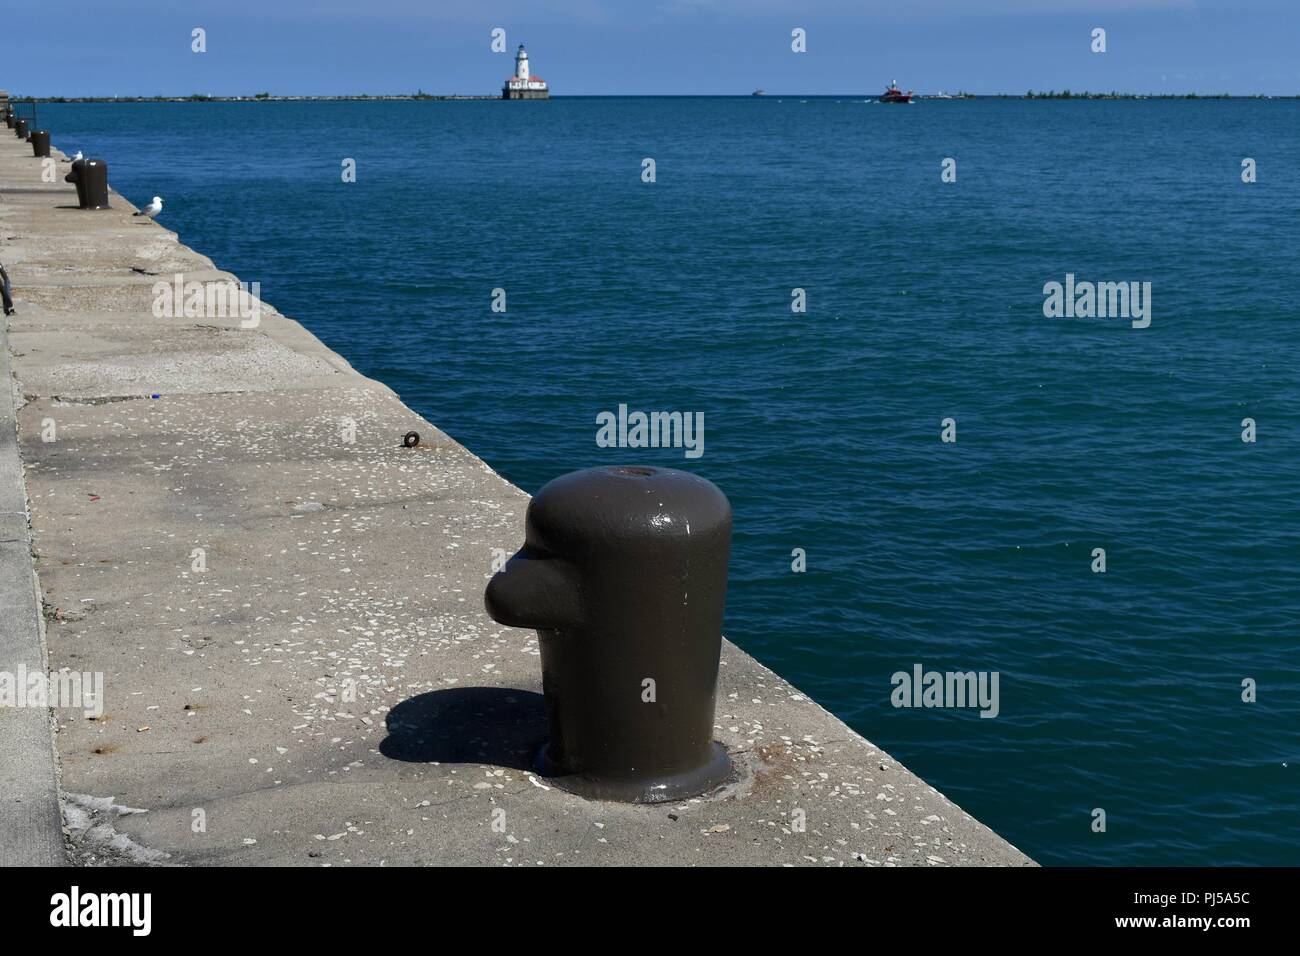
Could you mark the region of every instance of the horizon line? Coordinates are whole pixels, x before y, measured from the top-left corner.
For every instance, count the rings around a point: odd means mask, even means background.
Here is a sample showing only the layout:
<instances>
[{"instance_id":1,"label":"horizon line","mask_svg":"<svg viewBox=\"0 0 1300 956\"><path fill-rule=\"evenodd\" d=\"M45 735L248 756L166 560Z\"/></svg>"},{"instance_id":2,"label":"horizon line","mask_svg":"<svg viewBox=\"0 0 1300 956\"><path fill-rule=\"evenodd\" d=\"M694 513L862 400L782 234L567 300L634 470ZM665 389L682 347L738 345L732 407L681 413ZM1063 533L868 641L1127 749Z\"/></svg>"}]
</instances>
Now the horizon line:
<instances>
[{"instance_id":1,"label":"horizon line","mask_svg":"<svg viewBox=\"0 0 1300 956\"><path fill-rule=\"evenodd\" d=\"M146 101L169 102L249 101L256 102L317 100L490 100L503 99L500 93L431 93L418 90L404 93L304 93L272 94L265 92L254 94L229 93L74 95L49 95L9 94L9 103L110 102L135 102ZM1023 92L972 93L965 91L914 92L915 97L930 99L1173 99L1199 98L1228 99L1299 99L1300 93L1215 93L1190 90L1184 92L1036 90ZM550 99L705 98L767 99L800 98L855 98L878 99L880 94L859 92L830 93L756 92L747 93L590 93L550 94Z\"/></svg>"}]
</instances>

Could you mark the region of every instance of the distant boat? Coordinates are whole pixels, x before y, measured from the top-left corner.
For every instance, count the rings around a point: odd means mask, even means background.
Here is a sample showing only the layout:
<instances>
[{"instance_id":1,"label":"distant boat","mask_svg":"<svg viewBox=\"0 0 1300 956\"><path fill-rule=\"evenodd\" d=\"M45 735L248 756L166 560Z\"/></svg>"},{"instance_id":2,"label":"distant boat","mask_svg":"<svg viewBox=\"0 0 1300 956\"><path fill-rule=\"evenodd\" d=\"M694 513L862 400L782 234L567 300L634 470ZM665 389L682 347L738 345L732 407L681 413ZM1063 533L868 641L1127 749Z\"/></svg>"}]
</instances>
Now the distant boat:
<instances>
[{"instance_id":1,"label":"distant boat","mask_svg":"<svg viewBox=\"0 0 1300 956\"><path fill-rule=\"evenodd\" d=\"M757 89L750 95L757 97L766 95L764 89Z\"/></svg>"},{"instance_id":2,"label":"distant boat","mask_svg":"<svg viewBox=\"0 0 1300 956\"><path fill-rule=\"evenodd\" d=\"M884 93L880 96L879 101L883 103L911 103L914 93L910 90L905 93L897 86L896 81L892 81Z\"/></svg>"}]
</instances>

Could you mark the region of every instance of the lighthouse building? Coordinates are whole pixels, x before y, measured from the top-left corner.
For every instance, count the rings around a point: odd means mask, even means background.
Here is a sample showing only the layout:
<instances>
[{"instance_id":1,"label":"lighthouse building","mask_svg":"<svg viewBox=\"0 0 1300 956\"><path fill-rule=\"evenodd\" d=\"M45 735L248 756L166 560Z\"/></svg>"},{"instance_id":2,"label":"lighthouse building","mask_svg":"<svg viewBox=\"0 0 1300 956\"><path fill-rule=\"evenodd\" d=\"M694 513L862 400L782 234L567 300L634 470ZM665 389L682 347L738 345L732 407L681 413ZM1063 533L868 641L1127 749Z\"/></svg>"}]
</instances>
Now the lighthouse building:
<instances>
[{"instance_id":1,"label":"lighthouse building","mask_svg":"<svg viewBox=\"0 0 1300 956\"><path fill-rule=\"evenodd\" d=\"M515 74L504 83L503 92L503 99L545 99L549 97L549 91L546 82L540 78L531 74L527 52L522 44L517 48Z\"/></svg>"}]
</instances>

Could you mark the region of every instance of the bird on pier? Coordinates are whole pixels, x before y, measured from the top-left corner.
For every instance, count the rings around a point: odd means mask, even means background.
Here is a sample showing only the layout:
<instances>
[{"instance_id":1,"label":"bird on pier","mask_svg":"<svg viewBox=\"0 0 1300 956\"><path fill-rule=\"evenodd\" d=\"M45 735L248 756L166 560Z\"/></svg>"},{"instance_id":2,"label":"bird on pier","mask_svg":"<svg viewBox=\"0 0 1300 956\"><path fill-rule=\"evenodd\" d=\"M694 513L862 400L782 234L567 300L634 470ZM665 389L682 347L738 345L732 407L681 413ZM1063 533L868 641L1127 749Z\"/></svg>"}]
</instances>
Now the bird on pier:
<instances>
[{"instance_id":1,"label":"bird on pier","mask_svg":"<svg viewBox=\"0 0 1300 956\"><path fill-rule=\"evenodd\" d=\"M145 217L151 219L155 217L162 211L163 201L160 196L154 196L151 202L142 209L133 215L137 217Z\"/></svg>"},{"instance_id":2,"label":"bird on pier","mask_svg":"<svg viewBox=\"0 0 1300 956\"><path fill-rule=\"evenodd\" d=\"M75 155L67 159L66 161L71 162L75 162L83 159L84 157L82 152L78 150Z\"/></svg>"}]
</instances>

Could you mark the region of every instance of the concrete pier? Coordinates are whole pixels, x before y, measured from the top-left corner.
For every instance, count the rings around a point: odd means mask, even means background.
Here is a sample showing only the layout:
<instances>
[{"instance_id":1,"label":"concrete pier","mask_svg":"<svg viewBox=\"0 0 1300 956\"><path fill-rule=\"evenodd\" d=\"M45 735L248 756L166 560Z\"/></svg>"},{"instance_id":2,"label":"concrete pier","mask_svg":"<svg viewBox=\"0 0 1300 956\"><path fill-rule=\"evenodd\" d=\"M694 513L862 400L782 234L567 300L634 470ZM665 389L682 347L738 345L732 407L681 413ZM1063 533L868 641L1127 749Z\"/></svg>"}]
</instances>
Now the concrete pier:
<instances>
[{"instance_id":1,"label":"concrete pier","mask_svg":"<svg viewBox=\"0 0 1300 956\"><path fill-rule=\"evenodd\" d=\"M0 671L9 676L11 693L18 694L19 674L45 674L46 668L40 597L32 565L32 553L23 470L16 439L16 415L6 331L0 327ZM50 712L44 707L17 707L17 696L8 708L0 691L0 866L50 866L64 862L64 849L58 801L58 785Z\"/></svg>"},{"instance_id":2,"label":"concrete pier","mask_svg":"<svg viewBox=\"0 0 1300 956\"><path fill-rule=\"evenodd\" d=\"M19 438L49 669L104 675L104 713L57 708L55 741L68 852L73 862L203 865L483 864L488 865L1029 865L1028 858L786 682L729 643L724 645L715 733L744 773L719 795L652 807L589 802L550 787L532 771L533 752L545 735L536 634L495 625L484 613L482 596L496 550L519 546L527 495L266 303L256 328L230 318L158 318L152 310L156 282L234 280L159 223L132 218L133 206L115 192L108 211L79 211L61 160L56 185L44 184L29 145L0 136L0 257L12 276L18 313L7 320ZM39 760L42 737L30 713L0 714L0 766L25 747L37 819L55 815L52 768ZM19 502L5 504L0 589L10 602L31 586L31 566L9 552L28 545ZM12 804L0 802L0 859L10 853ZM401 447L411 429L422 435L417 448ZM167 209L184 207L184 195L167 195ZM0 402L0 431L15 427Z\"/></svg>"}]
</instances>

